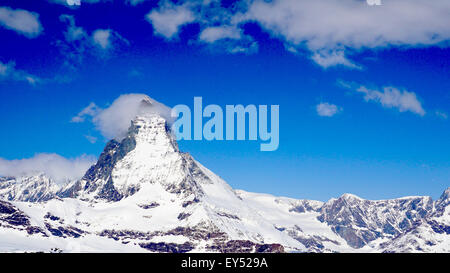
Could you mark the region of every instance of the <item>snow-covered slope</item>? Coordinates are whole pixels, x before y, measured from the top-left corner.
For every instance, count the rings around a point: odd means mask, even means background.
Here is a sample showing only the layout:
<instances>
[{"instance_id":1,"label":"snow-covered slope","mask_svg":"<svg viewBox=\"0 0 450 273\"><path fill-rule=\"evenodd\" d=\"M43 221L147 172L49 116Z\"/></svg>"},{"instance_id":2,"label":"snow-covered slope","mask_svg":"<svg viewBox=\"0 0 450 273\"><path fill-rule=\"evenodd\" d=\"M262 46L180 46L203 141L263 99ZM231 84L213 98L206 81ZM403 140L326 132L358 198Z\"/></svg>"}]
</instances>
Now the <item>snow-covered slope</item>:
<instances>
[{"instance_id":1,"label":"snow-covered slope","mask_svg":"<svg viewBox=\"0 0 450 273\"><path fill-rule=\"evenodd\" d=\"M16 201L37 202L46 201L55 198L59 189L58 185L55 184L49 177L42 173L30 176L24 176L16 178L11 177L1 178L0 176L0 199L5 200Z\"/></svg>"},{"instance_id":2,"label":"snow-covered slope","mask_svg":"<svg viewBox=\"0 0 450 273\"><path fill-rule=\"evenodd\" d=\"M120 140L110 140L95 165L88 170L82 179L60 187L43 174L19 178L0 178L0 206L0 251L113 251L135 252L142 251L175 252L205 251L218 252L280 252L284 251L301 252L406 251L449 251L449 188L436 203L428 197L408 197L390 200L370 201L348 194L324 203L319 201L299 200L233 190L226 182L196 161L187 153L181 152L171 134L165 119L155 114L141 113L133 120L126 137ZM151 106L151 101L143 100L145 106Z\"/></svg>"},{"instance_id":3,"label":"snow-covered slope","mask_svg":"<svg viewBox=\"0 0 450 273\"><path fill-rule=\"evenodd\" d=\"M377 201L365 200L350 194L345 194L337 199L333 199L325 203L318 218L321 222L325 222L332 227L334 231L347 241L350 246L357 248L363 247L370 242L377 239L389 238L391 239L412 227L414 222L423 219L433 211L433 200L429 197L407 197L389 200L379 200Z\"/></svg>"},{"instance_id":4,"label":"snow-covered slope","mask_svg":"<svg viewBox=\"0 0 450 273\"><path fill-rule=\"evenodd\" d=\"M450 188L448 188L435 203L435 209L429 216L414 223L412 227L400 234L392 240L384 243L378 246L378 250L386 252L441 252L450 253Z\"/></svg>"},{"instance_id":5,"label":"snow-covered slope","mask_svg":"<svg viewBox=\"0 0 450 273\"><path fill-rule=\"evenodd\" d=\"M332 199L325 203L308 200L298 200L263 194L251 193L240 190L236 191L242 199L267 219L274 223L277 228L305 245L309 251L318 252L450 252L450 227L449 188L444 192L439 200L433 202L430 197L406 197L388 200L365 200L351 194L345 194L336 199Z\"/></svg>"},{"instance_id":6,"label":"snow-covered slope","mask_svg":"<svg viewBox=\"0 0 450 273\"><path fill-rule=\"evenodd\" d=\"M237 194L250 206L257 210L264 218L275 224L276 228L301 243L306 247L308 252L345 252L353 250L344 239L340 237L325 223L320 222L318 219L323 202L307 200L299 200L282 197L277 197L267 194L250 193L240 190L236 190Z\"/></svg>"}]
</instances>

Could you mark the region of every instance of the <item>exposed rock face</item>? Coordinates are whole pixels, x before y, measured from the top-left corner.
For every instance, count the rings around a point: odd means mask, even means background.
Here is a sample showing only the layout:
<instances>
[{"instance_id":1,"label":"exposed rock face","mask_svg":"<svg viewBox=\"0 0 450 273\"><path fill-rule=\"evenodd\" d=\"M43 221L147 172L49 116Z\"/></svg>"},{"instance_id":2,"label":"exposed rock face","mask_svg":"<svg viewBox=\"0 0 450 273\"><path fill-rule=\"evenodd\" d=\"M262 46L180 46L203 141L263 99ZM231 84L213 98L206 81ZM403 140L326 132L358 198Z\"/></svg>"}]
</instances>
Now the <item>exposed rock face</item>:
<instances>
[{"instance_id":1,"label":"exposed rock face","mask_svg":"<svg viewBox=\"0 0 450 273\"><path fill-rule=\"evenodd\" d=\"M215 252L226 253L281 253L285 252L283 246L279 244L258 244L251 241L245 240L232 240L226 242L222 244L213 245L208 247L208 250L211 250Z\"/></svg>"},{"instance_id":2,"label":"exposed rock face","mask_svg":"<svg viewBox=\"0 0 450 273\"><path fill-rule=\"evenodd\" d=\"M377 248L381 251L386 252L442 252L446 253L450 252L450 244L449 240L450 236L450 205L449 207L450 188L448 188L435 203L435 209L424 218L414 223L412 227L397 236L392 240L383 243Z\"/></svg>"},{"instance_id":3,"label":"exposed rock face","mask_svg":"<svg viewBox=\"0 0 450 273\"><path fill-rule=\"evenodd\" d=\"M30 235L32 234L39 233L44 236L47 236L45 232L39 227L33 226L31 225L29 216L28 216L12 204L8 202L0 201L0 228L6 228L16 230L20 230L25 232Z\"/></svg>"},{"instance_id":4,"label":"exposed rock face","mask_svg":"<svg viewBox=\"0 0 450 273\"><path fill-rule=\"evenodd\" d=\"M115 140L108 142L97 163L89 169L82 179L57 194L62 197L78 197L85 200L100 199L112 202L119 201L123 198L133 195L139 190L143 183L163 183L167 191L186 195L202 195L201 189L197 185L197 180L207 180L208 178L198 167L195 161L187 154L181 153L176 142L171 135L170 131L164 119L157 116L141 116L133 120L127 136L119 142Z\"/></svg>"},{"instance_id":5,"label":"exposed rock face","mask_svg":"<svg viewBox=\"0 0 450 273\"><path fill-rule=\"evenodd\" d=\"M440 198L436 201L436 206L435 204L436 211L435 211L433 216L436 217L442 217L445 213L446 208L449 207L450 203L450 187L444 191Z\"/></svg>"},{"instance_id":6,"label":"exposed rock face","mask_svg":"<svg viewBox=\"0 0 450 273\"><path fill-rule=\"evenodd\" d=\"M292 206L290 209L290 211L299 213L312 212L319 212L323 204L321 202L308 200L296 200L292 205Z\"/></svg>"},{"instance_id":7,"label":"exposed rock face","mask_svg":"<svg viewBox=\"0 0 450 273\"><path fill-rule=\"evenodd\" d=\"M10 203L6 202L0 201L0 207L1 221L4 223L15 226L29 226L30 224L29 217L25 215L22 211L19 210Z\"/></svg>"},{"instance_id":8,"label":"exposed rock face","mask_svg":"<svg viewBox=\"0 0 450 273\"><path fill-rule=\"evenodd\" d=\"M17 178L10 177L8 178L0 178L0 199L12 201L36 202L40 202L47 201L56 197L56 193L59 188L50 178L43 174L39 174L32 176L25 176Z\"/></svg>"},{"instance_id":9,"label":"exposed rock face","mask_svg":"<svg viewBox=\"0 0 450 273\"><path fill-rule=\"evenodd\" d=\"M159 243L141 243L140 245L141 247L151 251L154 252L176 253L183 253L188 252L194 249L194 247L191 243L187 242L186 242L182 244L168 243L161 242Z\"/></svg>"},{"instance_id":10,"label":"exposed rock face","mask_svg":"<svg viewBox=\"0 0 450 273\"><path fill-rule=\"evenodd\" d=\"M367 250L374 249L381 252L386 250L403 252L423 250L421 251L432 251L441 244L450 240L447 232L449 224L450 212L448 208L448 203L449 190L447 189L438 201L433 202L430 197L407 197L389 200L380 200L376 201L366 200L350 194L345 194L339 198L323 203L315 201L275 197L267 194L257 194L241 191L237 191L240 198L259 210L262 215L273 222L278 230L287 234L305 246L308 252L339 252L354 248L363 248ZM427 240L411 239L400 239L414 233L427 237L439 235L439 238ZM404 240L409 241L418 241L419 248L406 248L410 243L403 243L393 244ZM430 234L425 236L424 232ZM383 242L380 246L376 244Z\"/></svg>"},{"instance_id":11,"label":"exposed rock face","mask_svg":"<svg viewBox=\"0 0 450 273\"><path fill-rule=\"evenodd\" d=\"M111 175L114 168L118 161L135 148L136 144L133 134L136 129L133 125L130 129L130 134L124 139L120 143L116 140L112 140L107 143L96 164L89 169L81 180L76 182L71 186L61 191L58 195L62 197L78 197L84 194L90 194L94 193L94 198L104 199L110 201L120 201L124 196L124 194L117 191L114 186ZM129 195L135 192L128 192Z\"/></svg>"},{"instance_id":12,"label":"exposed rock face","mask_svg":"<svg viewBox=\"0 0 450 273\"><path fill-rule=\"evenodd\" d=\"M376 239L382 237L388 237L392 238L404 232L414 226L414 223L423 219L432 213L433 209L433 201L428 197L415 197L375 201L365 200L349 194L346 194L341 197L327 202L321 209L321 213L318 219L332 226L334 231L346 240L352 247L359 248Z\"/></svg>"}]
</instances>

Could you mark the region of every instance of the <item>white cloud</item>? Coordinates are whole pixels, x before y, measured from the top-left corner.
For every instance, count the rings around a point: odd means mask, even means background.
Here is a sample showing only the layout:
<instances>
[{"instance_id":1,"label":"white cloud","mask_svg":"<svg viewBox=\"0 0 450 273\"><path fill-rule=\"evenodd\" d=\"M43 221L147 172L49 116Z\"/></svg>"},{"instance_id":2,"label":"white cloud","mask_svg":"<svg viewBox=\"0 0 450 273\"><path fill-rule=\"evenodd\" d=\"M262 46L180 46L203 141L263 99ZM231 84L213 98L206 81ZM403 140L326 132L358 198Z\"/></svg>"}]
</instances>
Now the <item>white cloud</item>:
<instances>
[{"instance_id":1,"label":"white cloud","mask_svg":"<svg viewBox=\"0 0 450 273\"><path fill-rule=\"evenodd\" d=\"M91 102L88 106L83 109L75 116L71 119L71 122L76 123L80 123L85 121L86 116L90 116L92 117L97 115L101 110L95 103Z\"/></svg>"},{"instance_id":2,"label":"white cloud","mask_svg":"<svg viewBox=\"0 0 450 273\"><path fill-rule=\"evenodd\" d=\"M111 43L110 38L111 34L111 30L107 29L98 29L93 32L92 36L94 43L101 47L101 48L106 49L110 47Z\"/></svg>"},{"instance_id":3,"label":"white cloud","mask_svg":"<svg viewBox=\"0 0 450 273\"><path fill-rule=\"evenodd\" d=\"M85 137L89 142L93 144L97 142L97 137L96 137L89 135L85 135Z\"/></svg>"},{"instance_id":4,"label":"white cloud","mask_svg":"<svg viewBox=\"0 0 450 273\"><path fill-rule=\"evenodd\" d=\"M369 6L364 1L356 0L301 1L293 0L276 0L268 2L257 0L252 2L248 11L242 15L241 20L255 20L275 35L297 45L304 43L311 50L329 49L347 47L356 49L364 47L372 48L380 46L397 45L431 45L449 39L450 33L448 26L448 15L450 11L450 2L446 0L436 0L432 1L424 0L405 0L387 1L381 6Z\"/></svg>"},{"instance_id":5,"label":"white cloud","mask_svg":"<svg viewBox=\"0 0 450 273\"><path fill-rule=\"evenodd\" d=\"M104 51L107 51L113 49L115 45L119 44L120 43L125 45L129 45L130 44L128 40L123 37L117 32L113 30L109 29L98 29L94 31L93 30L92 37L93 44L100 48Z\"/></svg>"},{"instance_id":6,"label":"white cloud","mask_svg":"<svg viewBox=\"0 0 450 273\"><path fill-rule=\"evenodd\" d=\"M65 0L67 4L71 6L74 5L81 5L81 0Z\"/></svg>"},{"instance_id":7,"label":"white cloud","mask_svg":"<svg viewBox=\"0 0 450 273\"><path fill-rule=\"evenodd\" d=\"M235 26L218 26L216 27L208 27L204 29L201 33L199 37L200 40L205 42L212 43L222 39L228 38L231 39L240 39L241 37L241 31Z\"/></svg>"},{"instance_id":8,"label":"white cloud","mask_svg":"<svg viewBox=\"0 0 450 273\"><path fill-rule=\"evenodd\" d=\"M370 5L380 5L382 4L381 1L382 0L366 0L367 4Z\"/></svg>"},{"instance_id":9,"label":"white cloud","mask_svg":"<svg viewBox=\"0 0 450 273\"><path fill-rule=\"evenodd\" d=\"M8 160L0 158L0 175L5 176L12 176L14 177L24 175L31 175L40 173L44 173L53 179L58 183L62 183L67 181L81 178L90 166L95 163L96 159L94 156L83 155L75 158L66 158L56 154L40 153L31 158L15 160Z\"/></svg>"},{"instance_id":10,"label":"white cloud","mask_svg":"<svg viewBox=\"0 0 450 273\"><path fill-rule=\"evenodd\" d=\"M315 62L322 67L326 69L330 67L332 67L340 65L350 68L355 69L362 69L362 67L354 63L346 58L344 54L344 51L340 50L341 51L326 51L316 52L312 55L311 59Z\"/></svg>"},{"instance_id":11,"label":"white cloud","mask_svg":"<svg viewBox=\"0 0 450 273\"><path fill-rule=\"evenodd\" d=\"M120 45L129 45L129 41L112 29L98 29L93 31L91 35L88 34L86 30L81 27L76 25L74 16L65 14L60 16L60 21L68 25L64 35L65 41L59 41L57 43L65 56L71 61L76 61L77 63L81 63L84 57L89 54L98 57L109 57L112 52ZM72 65L69 61L67 64Z\"/></svg>"},{"instance_id":12,"label":"white cloud","mask_svg":"<svg viewBox=\"0 0 450 273\"><path fill-rule=\"evenodd\" d=\"M40 35L43 29L39 20L39 14L25 10L19 9L12 9L8 7L0 7L0 24L4 27L15 31L29 38L34 38Z\"/></svg>"},{"instance_id":13,"label":"white cloud","mask_svg":"<svg viewBox=\"0 0 450 273\"><path fill-rule=\"evenodd\" d=\"M232 54L236 54L240 53L247 54L251 54L255 53L259 50L259 46L257 42L253 40L253 38L247 35L243 35L241 30L238 26L232 25L226 25L222 26L217 26L207 27L200 33L199 37L199 41L208 44L210 49L213 51L217 50L221 51L225 51Z\"/></svg>"},{"instance_id":14,"label":"white cloud","mask_svg":"<svg viewBox=\"0 0 450 273\"><path fill-rule=\"evenodd\" d=\"M336 105L328 103L324 102L326 103L321 103L317 105L316 106L316 111L319 116L327 117L331 117L342 111L342 109L337 107Z\"/></svg>"},{"instance_id":15,"label":"white cloud","mask_svg":"<svg viewBox=\"0 0 450 273\"><path fill-rule=\"evenodd\" d=\"M64 33L66 41L68 42L72 42L82 40L86 38L88 36L85 30L81 27L76 26L75 22L75 18L71 15L68 15L64 14L60 16L60 21L67 23L67 29L65 33Z\"/></svg>"},{"instance_id":16,"label":"white cloud","mask_svg":"<svg viewBox=\"0 0 450 273\"><path fill-rule=\"evenodd\" d=\"M102 1L102 0L50 0L48 1L54 3L68 6L73 7L81 6L82 3L98 3ZM105 1L107 1L108 0L103 0Z\"/></svg>"},{"instance_id":17,"label":"white cloud","mask_svg":"<svg viewBox=\"0 0 450 273\"><path fill-rule=\"evenodd\" d=\"M446 120L447 118L448 120L448 114L445 112L438 110L435 111L436 116L438 116L438 117Z\"/></svg>"},{"instance_id":18,"label":"white cloud","mask_svg":"<svg viewBox=\"0 0 450 273\"><path fill-rule=\"evenodd\" d=\"M168 39L174 38L178 32L181 26L194 21L195 19L194 13L185 5L181 5L177 6L166 3L157 10L153 10L146 15L146 19L152 24L156 33L163 36Z\"/></svg>"},{"instance_id":19,"label":"white cloud","mask_svg":"<svg viewBox=\"0 0 450 273\"><path fill-rule=\"evenodd\" d=\"M402 91L394 87L384 87L382 91L375 90L371 90L363 86L362 86L355 91L365 94L364 99L367 101L374 101L380 103L385 107L390 108L398 108L399 112L404 112L408 111L422 116L425 115L425 111L422 106L415 93L404 90Z\"/></svg>"},{"instance_id":20,"label":"white cloud","mask_svg":"<svg viewBox=\"0 0 450 273\"><path fill-rule=\"evenodd\" d=\"M144 94L124 94L118 98L108 107L104 109L100 109L96 105L92 103L81 111L78 115L71 119L75 122L83 122L87 116L91 117L92 121L103 136L108 139L121 139L125 136L132 121L137 115L145 113L156 114L160 115L170 122L172 121L171 112L170 108L152 99Z\"/></svg>"},{"instance_id":21,"label":"white cloud","mask_svg":"<svg viewBox=\"0 0 450 273\"><path fill-rule=\"evenodd\" d=\"M2 63L0 60L0 80L24 81L32 85L42 82L42 79L23 70L18 69L17 70L15 66L16 66L15 62L11 61L7 63Z\"/></svg>"},{"instance_id":22,"label":"white cloud","mask_svg":"<svg viewBox=\"0 0 450 273\"><path fill-rule=\"evenodd\" d=\"M423 116L427 113L422 106L422 104L419 100L414 92L410 92L406 90L401 90L395 87L387 86L389 87L383 87L381 91L376 89L370 89L364 86L353 83L349 83L342 81L338 81L338 85L345 88L349 89L358 93L364 94L364 100L368 102L372 101L380 104L386 108L394 108L401 112L411 112L418 115Z\"/></svg>"},{"instance_id":23,"label":"white cloud","mask_svg":"<svg viewBox=\"0 0 450 273\"><path fill-rule=\"evenodd\" d=\"M230 26L239 29L245 22L256 22L273 36L279 39L293 52L307 52L311 59L324 68L340 65L359 70L361 66L351 61L351 57L360 50L396 47L408 47L447 46L450 38L450 29L448 25L448 14L450 14L450 0L387 0L382 3L378 0L299 0L245 0L234 3L232 8L222 8L220 1L201 1L187 0L178 5L168 4L168 0L159 10L152 10L146 17L153 24L157 33L169 38L174 37L182 24L193 22L199 22L202 31L198 39L203 42L214 42L227 36L237 37L235 32L231 32ZM220 42L213 45L221 47ZM241 40L246 36L242 35Z\"/></svg>"},{"instance_id":24,"label":"white cloud","mask_svg":"<svg viewBox=\"0 0 450 273\"><path fill-rule=\"evenodd\" d=\"M126 3L131 5L134 6L135 6L144 2L148 0L126 0Z\"/></svg>"}]
</instances>

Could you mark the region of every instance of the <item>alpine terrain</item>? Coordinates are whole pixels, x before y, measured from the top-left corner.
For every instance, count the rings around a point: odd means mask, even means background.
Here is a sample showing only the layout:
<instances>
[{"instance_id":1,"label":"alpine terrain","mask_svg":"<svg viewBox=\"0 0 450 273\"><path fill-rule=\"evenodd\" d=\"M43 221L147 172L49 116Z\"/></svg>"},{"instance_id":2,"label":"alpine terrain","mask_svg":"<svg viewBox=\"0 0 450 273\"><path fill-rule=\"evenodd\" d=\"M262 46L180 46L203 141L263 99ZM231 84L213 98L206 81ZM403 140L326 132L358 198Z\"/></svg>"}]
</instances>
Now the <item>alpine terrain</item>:
<instances>
[{"instance_id":1,"label":"alpine terrain","mask_svg":"<svg viewBox=\"0 0 450 273\"><path fill-rule=\"evenodd\" d=\"M107 143L96 164L91 167L81 179L60 186L43 173L19 177L0 177L0 252L31 252L35 251L54 252L450 252L450 188L446 190L438 200L434 201L429 197L406 197L389 200L370 201L348 194L325 202L293 199L232 189L227 183L198 162L189 154L180 151L165 118L161 115L151 112L141 111L132 121L126 136L119 140L112 140ZM151 108L153 101L145 98L141 104Z\"/></svg>"}]
</instances>

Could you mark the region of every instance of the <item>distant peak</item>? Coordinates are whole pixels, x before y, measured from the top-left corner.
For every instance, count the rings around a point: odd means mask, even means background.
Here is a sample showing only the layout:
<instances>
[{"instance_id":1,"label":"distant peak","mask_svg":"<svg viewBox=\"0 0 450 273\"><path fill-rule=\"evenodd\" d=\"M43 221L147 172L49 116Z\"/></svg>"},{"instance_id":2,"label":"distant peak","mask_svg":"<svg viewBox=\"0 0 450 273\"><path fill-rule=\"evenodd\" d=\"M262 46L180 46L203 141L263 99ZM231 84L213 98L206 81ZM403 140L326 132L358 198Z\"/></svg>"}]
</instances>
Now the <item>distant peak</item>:
<instances>
[{"instance_id":1,"label":"distant peak","mask_svg":"<svg viewBox=\"0 0 450 273\"><path fill-rule=\"evenodd\" d=\"M347 193L346 193L342 195L341 198L346 199L355 199L362 200L362 198L360 198L360 197L353 194Z\"/></svg>"},{"instance_id":2,"label":"distant peak","mask_svg":"<svg viewBox=\"0 0 450 273\"><path fill-rule=\"evenodd\" d=\"M153 99L148 96L143 96L139 104L137 114L134 120L141 120L141 122L144 120L148 121L153 117L158 117L163 119L169 123L170 123L174 120L171 116L171 108L166 106L166 105L160 103Z\"/></svg>"},{"instance_id":3,"label":"distant peak","mask_svg":"<svg viewBox=\"0 0 450 273\"><path fill-rule=\"evenodd\" d=\"M140 102L139 107L140 108L144 108L151 107L154 103L155 101L150 98L151 97L145 96L144 96Z\"/></svg>"},{"instance_id":4,"label":"distant peak","mask_svg":"<svg viewBox=\"0 0 450 273\"><path fill-rule=\"evenodd\" d=\"M450 187L446 189L442 194L440 198L441 200L450 199Z\"/></svg>"}]
</instances>

